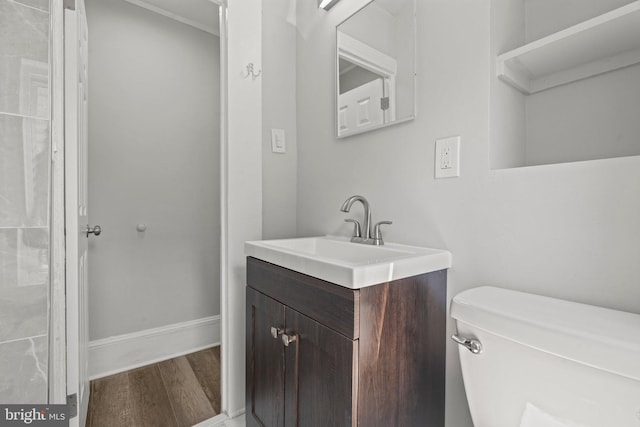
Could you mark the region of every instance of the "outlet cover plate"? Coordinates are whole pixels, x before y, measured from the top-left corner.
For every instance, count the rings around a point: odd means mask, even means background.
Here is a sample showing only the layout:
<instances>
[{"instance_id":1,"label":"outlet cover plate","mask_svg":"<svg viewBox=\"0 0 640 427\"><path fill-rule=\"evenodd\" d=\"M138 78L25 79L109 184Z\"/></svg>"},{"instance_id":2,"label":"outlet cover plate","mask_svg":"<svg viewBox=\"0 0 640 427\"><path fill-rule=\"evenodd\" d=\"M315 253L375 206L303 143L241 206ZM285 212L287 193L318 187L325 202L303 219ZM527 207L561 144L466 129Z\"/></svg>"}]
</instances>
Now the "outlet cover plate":
<instances>
[{"instance_id":1,"label":"outlet cover plate","mask_svg":"<svg viewBox=\"0 0 640 427\"><path fill-rule=\"evenodd\" d=\"M461 137L459 136L452 137L436 140L435 149L435 162L434 166L435 170L435 178L441 178L460 177L460 145Z\"/></svg>"}]
</instances>

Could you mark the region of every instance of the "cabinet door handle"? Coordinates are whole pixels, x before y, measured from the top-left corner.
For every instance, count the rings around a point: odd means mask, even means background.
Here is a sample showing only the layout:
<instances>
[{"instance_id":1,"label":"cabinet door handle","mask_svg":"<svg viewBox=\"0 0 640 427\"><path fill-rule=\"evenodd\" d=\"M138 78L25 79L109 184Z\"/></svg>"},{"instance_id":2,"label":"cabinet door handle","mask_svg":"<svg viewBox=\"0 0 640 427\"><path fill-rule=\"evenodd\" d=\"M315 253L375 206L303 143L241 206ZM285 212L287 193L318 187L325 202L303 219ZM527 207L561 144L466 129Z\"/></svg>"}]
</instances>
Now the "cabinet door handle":
<instances>
[{"instance_id":1,"label":"cabinet door handle","mask_svg":"<svg viewBox=\"0 0 640 427\"><path fill-rule=\"evenodd\" d=\"M298 338L297 334L287 335L289 334L282 334L282 340L284 345L288 347L290 343L295 342L299 339Z\"/></svg>"},{"instance_id":2,"label":"cabinet door handle","mask_svg":"<svg viewBox=\"0 0 640 427\"><path fill-rule=\"evenodd\" d=\"M270 328L271 334L271 336L275 339L277 339L280 334L281 336L284 332L284 329L271 326L273 327Z\"/></svg>"}]
</instances>

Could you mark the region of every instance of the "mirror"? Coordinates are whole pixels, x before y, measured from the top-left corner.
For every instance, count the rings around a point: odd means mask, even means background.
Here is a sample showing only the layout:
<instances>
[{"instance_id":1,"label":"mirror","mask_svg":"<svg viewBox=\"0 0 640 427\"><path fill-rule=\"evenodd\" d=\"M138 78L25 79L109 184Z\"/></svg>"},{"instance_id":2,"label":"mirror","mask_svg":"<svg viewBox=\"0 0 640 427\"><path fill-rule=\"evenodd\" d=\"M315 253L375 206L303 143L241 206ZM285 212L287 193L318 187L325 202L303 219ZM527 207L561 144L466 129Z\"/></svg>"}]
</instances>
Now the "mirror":
<instances>
[{"instance_id":1,"label":"mirror","mask_svg":"<svg viewBox=\"0 0 640 427\"><path fill-rule=\"evenodd\" d=\"M415 0L373 0L336 27L336 111L337 137L342 138L410 120L415 117L415 55L416 25L415 15L416 5Z\"/></svg>"}]
</instances>

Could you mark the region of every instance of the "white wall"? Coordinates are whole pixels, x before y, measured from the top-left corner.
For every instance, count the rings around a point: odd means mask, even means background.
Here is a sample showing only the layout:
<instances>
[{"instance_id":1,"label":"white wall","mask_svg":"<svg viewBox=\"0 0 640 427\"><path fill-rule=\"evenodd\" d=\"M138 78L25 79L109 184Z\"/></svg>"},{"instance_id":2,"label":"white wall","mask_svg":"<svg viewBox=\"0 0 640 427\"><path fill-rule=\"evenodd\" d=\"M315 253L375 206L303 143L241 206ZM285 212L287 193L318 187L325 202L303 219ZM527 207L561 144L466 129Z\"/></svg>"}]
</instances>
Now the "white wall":
<instances>
[{"instance_id":1,"label":"white wall","mask_svg":"<svg viewBox=\"0 0 640 427\"><path fill-rule=\"evenodd\" d=\"M222 349L223 362L227 367L227 372L223 372L222 407L233 417L244 411L245 399L245 315L246 259L244 252L244 241L262 239L263 198L262 173L262 146L263 82L262 77L254 79L244 77L247 63L254 63L256 71L262 69L262 0L235 0L228 3L228 96L227 144L223 146L223 159L227 181L224 185L222 210L226 218L226 227L223 231L224 279L227 284L223 299L223 334L227 339Z\"/></svg>"},{"instance_id":2,"label":"white wall","mask_svg":"<svg viewBox=\"0 0 640 427\"><path fill-rule=\"evenodd\" d=\"M298 236L334 233L349 235L350 231L339 208L348 195L363 194L371 202L374 221L389 219L395 223L386 229L385 240L448 249L453 253L453 266L449 272L449 298L467 288L489 284L640 313L640 265L637 261L640 250L640 202L637 184L640 180L640 158L635 157L494 171L489 169L490 43L490 2L473 0L431 0L418 2L418 118L409 123L341 140L333 138L333 37L334 26L366 0L341 2L323 16L311 2L299 2L297 59L298 197ZM450 341L447 350L447 427L470 427L456 346ZM434 180L434 139L461 134L461 178ZM448 322L448 335L454 331L454 322Z\"/></svg>"},{"instance_id":3,"label":"white wall","mask_svg":"<svg viewBox=\"0 0 640 427\"><path fill-rule=\"evenodd\" d=\"M295 1L264 0L262 20L263 57L262 70L263 94L262 117L263 209L263 238L268 239L294 237L296 232L296 199L297 185L296 180L297 162L296 113L296 53ZM286 139L286 153L273 153L271 145L271 129L284 129Z\"/></svg>"},{"instance_id":4,"label":"white wall","mask_svg":"<svg viewBox=\"0 0 640 427\"><path fill-rule=\"evenodd\" d=\"M492 169L518 167L526 165L526 119L525 96L521 93L497 78L490 78L491 93L490 100L490 165ZM492 58L525 44L525 7L524 0L491 0L491 49L489 54ZM491 76L496 76L495 61L491 61Z\"/></svg>"},{"instance_id":5,"label":"white wall","mask_svg":"<svg viewBox=\"0 0 640 427\"><path fill-rule=\"evenodd\" d=\"M90 43L89 62L90 217L92 224L99 224L105 229L101 236L90 240L90 339L95 340L220 314L220 209L219 148L220 104L219 83L219 38L212 35L119 0L109 1L88 0L87 7ZM138 223L147 223L147 232L140 233L135 230Z\"/></svg>"},{"instance_id":6,"label":"white wall","mask_svg":"<svg viewBox=\"0 0 640 427\"><path fill-rule=\"evenodd\" d=\"M398 13L396 17L395 30L396 57L399 65L396 81L396 118L401 119L413 115L415 106L414 84L415 72L415 50L413 44L406 41L414 37L415 23L414 9L412 1L405 0L403 8Z\"/></svg>"}]
</instances>

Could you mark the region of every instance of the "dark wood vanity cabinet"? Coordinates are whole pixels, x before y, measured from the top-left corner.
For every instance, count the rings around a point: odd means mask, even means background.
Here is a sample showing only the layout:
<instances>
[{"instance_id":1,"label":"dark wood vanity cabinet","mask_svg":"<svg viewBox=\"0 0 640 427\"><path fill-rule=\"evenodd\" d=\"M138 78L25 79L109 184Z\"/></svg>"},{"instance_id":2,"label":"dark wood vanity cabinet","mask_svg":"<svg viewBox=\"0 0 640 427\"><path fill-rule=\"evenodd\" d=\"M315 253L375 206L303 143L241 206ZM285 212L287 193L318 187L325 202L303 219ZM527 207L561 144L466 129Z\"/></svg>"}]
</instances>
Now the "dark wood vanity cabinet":
<instances>
[{"instance_id":1,"label":"dark wood vanity cabinet","mask_svg":"<svg viewBox=\"0 0 640 427\"><path fill-rule=\"evenodd\" d=\"M353 426L375 427L444 426L446 282L446 270L439 271L355 290L349 289L250 257L247 261L246 364L246 426L328 427ZM285 347L283 334L293 340Z\"/></svg>"}]
</instances>

